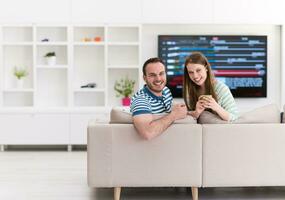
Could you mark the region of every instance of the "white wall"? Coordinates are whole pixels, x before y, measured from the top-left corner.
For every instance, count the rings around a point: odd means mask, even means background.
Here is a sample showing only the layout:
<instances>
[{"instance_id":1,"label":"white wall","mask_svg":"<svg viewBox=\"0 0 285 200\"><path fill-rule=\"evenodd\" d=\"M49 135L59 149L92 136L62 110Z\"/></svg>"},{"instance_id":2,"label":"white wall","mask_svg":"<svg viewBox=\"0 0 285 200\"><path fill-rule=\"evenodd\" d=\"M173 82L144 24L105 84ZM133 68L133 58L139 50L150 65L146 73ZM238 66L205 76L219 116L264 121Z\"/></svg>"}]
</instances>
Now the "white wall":
<instances>
[{"instance_id":1,"label":"white wall","mask_svg":"<svg viewBox=\"0 0 285 200\"><path fill-rule=\"evenodd\" d=\"M281 58L285 59L285 46L280 47L280 35L284 36L284 29L280 34L280 27L272 26L285 24L285 12L283 12L285 5L285 1L275 0L182 0L175 1L171 0L73 0L7 0L9 1L0 0L0 23L89 23L129 23L152 24L165 24L165 26L147 25L143 25L143 60L149 56L157 55L156 44L156 35L160 33L176 34L201 34L205 33L210 34L269 34L268 69L268 97L265 99L237 99L238 103L242 110L246 110L249 108L259 106L266 103L275 102L279 104L285 104L285 81L281 82L280 73L285 77L285 70L281 70L280 63L280 49L284 49ZM185 26L176 24L204 24L204 26ZM261 25L247 26L244 24L258 24ZM166 25L170 23L174 25Z\"/></svg>"},{"instance_id":2,"label":"white wall","mask_svg":"<svg viewBox=\"0 0 285 200\"><path fill-rule=\"evenodd\" d=\"M247 111L260 106L271 103L275 103L281 108L281 66L280 57L281 59L280 50L281 47L280 42L280 26L268 25L162 25L156 24L158 25L142 25L142 61L146 60L147 58L152 57L157 55L157 36L161 34L169 34L194 35L203 34L207 35L214 34L223 34L225 35L230 34L257 35L268 35L268 55L267 88L267 98L237 98L236 101L239 108L242 112Z\"/></svg>"},{"instance_id":3,"label":"white wall","mask_svg":"<svg viewBox=\"0 0 285 200\"><path fill-rule=\"evenodd\" d=\"M175 1L171 0L47 0L0 0L0 23L9 23L14 22L18 23L61 22L65 23L71 22L114 23L168 23L209 24L213 23L222 24L285 24L285 12L283 12L285 5L285 1L275 0L179 0Z\"/></svg>"}]
</instances>

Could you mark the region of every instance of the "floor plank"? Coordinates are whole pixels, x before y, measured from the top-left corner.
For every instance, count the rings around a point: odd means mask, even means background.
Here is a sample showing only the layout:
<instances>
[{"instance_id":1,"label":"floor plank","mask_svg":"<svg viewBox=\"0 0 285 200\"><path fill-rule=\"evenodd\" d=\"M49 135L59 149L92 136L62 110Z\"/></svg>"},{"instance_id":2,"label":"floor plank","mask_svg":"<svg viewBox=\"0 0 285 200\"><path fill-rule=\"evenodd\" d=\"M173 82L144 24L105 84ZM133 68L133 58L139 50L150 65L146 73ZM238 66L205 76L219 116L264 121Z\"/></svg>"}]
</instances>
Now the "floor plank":
<instances>
[{"instance_id":1,"label":"floor plank","mask_svg":"<svg viewBox=\"0 0 285 200\"><path fill-rule=\"evenodd\" d=\"M113 189L97 189L89 188L87 184L87 155L85 151L76 151L72 152L60 151L6 151L0 153L0 199L7 200L98 200L111 200L113 197ZM205 188L199 189L199 200L223 200L227 199L246 200L281 200L285 199L285 187L255 187L251 188ZM184 188L123 188L121 195L122 200L180 200L187 200L191 199L191 190Z\"/></svg>"}]
</instances>

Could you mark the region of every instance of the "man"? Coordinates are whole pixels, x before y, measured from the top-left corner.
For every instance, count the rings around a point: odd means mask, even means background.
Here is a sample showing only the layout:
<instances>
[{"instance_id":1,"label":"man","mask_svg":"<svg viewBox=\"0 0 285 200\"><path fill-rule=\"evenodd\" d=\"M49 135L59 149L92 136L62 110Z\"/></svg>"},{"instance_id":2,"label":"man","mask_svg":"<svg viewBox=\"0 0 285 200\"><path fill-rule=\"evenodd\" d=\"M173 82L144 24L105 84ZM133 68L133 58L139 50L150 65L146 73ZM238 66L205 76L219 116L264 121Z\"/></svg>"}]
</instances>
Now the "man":
<instances>
[{"instance_id":1,"label":"man","mask_svg":"<svg viewBox=\"0 0 285 200\"><path fill-rule=\"evenodd\" d=\"M165 66L162 60L158 58L150 58L144 63L143 68L143 78L146 83L146 85L133 96L131 104L131 110L133 117L134 126L142 137L149 140L161 134L176 120L185 118L187 115L187 109L184 103L172 105L173 99L170 90L166 86L166 73ZM162 117L158 119L154 114L169 113Z\"/></svg>"}]
</instances>

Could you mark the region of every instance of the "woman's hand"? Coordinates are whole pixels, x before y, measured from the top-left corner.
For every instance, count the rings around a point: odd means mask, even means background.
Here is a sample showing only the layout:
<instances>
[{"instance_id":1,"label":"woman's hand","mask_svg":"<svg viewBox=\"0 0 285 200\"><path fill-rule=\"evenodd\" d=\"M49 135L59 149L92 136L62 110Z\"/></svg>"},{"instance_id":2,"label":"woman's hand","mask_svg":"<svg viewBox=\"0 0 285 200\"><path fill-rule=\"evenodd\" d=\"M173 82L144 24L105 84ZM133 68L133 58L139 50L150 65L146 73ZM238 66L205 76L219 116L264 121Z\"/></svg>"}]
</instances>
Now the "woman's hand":
<instances>
[{"instance_id":1,"label":"woman's hand","mask_svg":"<svg viewBox=\"0 0 285 200\"><path fill-rule=\"evenodd\" d=\"M206 108L212 109L212 110L217 112L221 107L220 106L215 100L213 97L208 97L203 99L204 101L203 105L205 109Z\"/></svg>"}]
</instances>

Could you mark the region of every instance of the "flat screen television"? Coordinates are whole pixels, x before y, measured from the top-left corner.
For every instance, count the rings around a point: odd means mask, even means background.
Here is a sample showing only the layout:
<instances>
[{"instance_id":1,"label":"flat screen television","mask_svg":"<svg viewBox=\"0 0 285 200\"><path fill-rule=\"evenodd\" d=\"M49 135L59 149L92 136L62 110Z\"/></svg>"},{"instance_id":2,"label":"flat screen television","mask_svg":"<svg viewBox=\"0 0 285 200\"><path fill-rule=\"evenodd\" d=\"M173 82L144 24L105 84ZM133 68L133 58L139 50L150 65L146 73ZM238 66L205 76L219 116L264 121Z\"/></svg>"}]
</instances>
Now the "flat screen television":
<instances>
[{"instance_id":1,"label":"flat screen television","mask_svg":"<svg viewBox=\"0 0 285 200\"><path fill-rule=\"evenodd\" d=\"M170 89L174 97L182 97L183 77L184 62L187 56L188 56L194 51L202 52L208 59L211 65L213 73L217 79L225 83L230 89L234 97L266 97L267 93L267 36L241 35L158 35L158 55L165 63L167 70L167 85Z\"/></svg>"}]
</instances>

